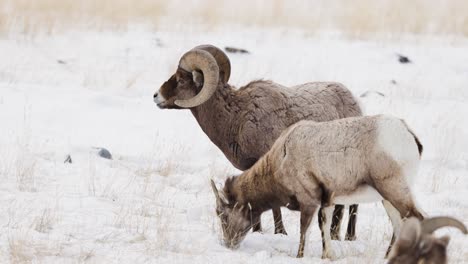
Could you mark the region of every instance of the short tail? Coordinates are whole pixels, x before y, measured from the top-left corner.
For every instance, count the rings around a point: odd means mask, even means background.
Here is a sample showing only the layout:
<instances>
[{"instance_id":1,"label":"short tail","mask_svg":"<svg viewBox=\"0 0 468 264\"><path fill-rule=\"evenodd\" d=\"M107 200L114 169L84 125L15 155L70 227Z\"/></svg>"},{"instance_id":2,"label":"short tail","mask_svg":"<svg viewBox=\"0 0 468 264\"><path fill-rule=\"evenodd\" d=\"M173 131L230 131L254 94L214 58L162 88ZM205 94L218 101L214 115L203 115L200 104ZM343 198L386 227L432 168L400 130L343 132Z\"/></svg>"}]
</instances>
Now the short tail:
<instances>
[{"instance_id":1,"label":"short tail","mask_svg":"<svg viewBox=\"0 0 468 264\"><path fill-rule=\"evenodd\" d=\"M409 127L403 119L402 121L414 138L417 145L420 157L422 156L423 150L423 146L419 139L415 134Z\"/></svg>"}]
</instances>

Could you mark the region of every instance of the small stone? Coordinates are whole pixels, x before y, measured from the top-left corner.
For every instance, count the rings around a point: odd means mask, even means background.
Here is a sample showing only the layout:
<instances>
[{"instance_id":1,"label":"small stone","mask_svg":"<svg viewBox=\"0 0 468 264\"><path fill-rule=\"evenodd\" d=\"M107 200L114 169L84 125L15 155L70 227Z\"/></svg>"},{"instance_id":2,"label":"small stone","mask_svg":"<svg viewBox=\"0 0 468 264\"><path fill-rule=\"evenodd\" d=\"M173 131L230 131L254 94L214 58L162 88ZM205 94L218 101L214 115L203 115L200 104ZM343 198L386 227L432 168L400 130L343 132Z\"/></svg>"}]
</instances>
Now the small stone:
<instances>
[{"instance_id":1,"label":"small stone","mask_svg":"<svg viewBox=\"0 0 468 264\"><path fill-rule=\"evenodd\" d=\"M66 157L65 161L63 162L66 163L72 164L73 162L70 154L69 153Z\"/></svg>"},{"instance_id":2,"label":"small stone","mask_svg":"<svg viewBox=\"0 0 468 264\"><path fill-rule=\"evenodd\" d=\"M107 149L103 148L98 148L99 150L97 154L101 157L107 159L112 159L112 155L111 154Z\"/></svg>"},{"instance_id":3,"label":"small stone","mask_svg":"<svg viewBox=\"0 0 468 264\"><path fill-rule=\"evenodd\" d=\"M225 51L230 53L234 53L249 54L250 52L244 49L232 47L225 47Z\"/></svg>"},{"instance_id":4,"label":"small stone","mask_svg":"<svg viewBox=\"0 0 468 264\"><path fill-rule=\"evenodd\" d=\"M412 62L408 57L401 54L397 54L399 62L403 64L411 63Z\"/></svg>"}]
</instances>

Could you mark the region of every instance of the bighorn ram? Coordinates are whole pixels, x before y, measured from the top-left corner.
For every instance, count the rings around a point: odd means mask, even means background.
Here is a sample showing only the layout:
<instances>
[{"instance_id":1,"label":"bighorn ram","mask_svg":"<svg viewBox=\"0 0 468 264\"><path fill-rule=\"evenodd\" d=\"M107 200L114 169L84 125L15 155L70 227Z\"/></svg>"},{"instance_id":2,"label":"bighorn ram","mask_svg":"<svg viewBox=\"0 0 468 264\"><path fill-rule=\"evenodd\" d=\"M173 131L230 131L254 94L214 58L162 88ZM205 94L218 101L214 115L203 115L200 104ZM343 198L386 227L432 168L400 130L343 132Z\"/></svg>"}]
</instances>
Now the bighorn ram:
<instances>
[{"instance_id":1,"label":"bighorn ram","mask_svg":"<svg viewBox=\"0 0 468 264\"><path fill-rule=\"evenodd\" d=\"M269 150L282 131L299 120L313 120L319 122L362 115L360 107L351 93L341 83L323 82L308 83L288 88L270 81L254 81L239 89L228 84L231 71L229 59L223 51L211 45L202 45L194 48L183 55L176 71L160 88L154 95L154 100L158 107L164 109L189 109L192 113L207 136L224 154L235 167L241 170L249 169L257 160ZM352 241L355 237L355 224L357 205L350 207L350 219L347 231L346 238ZM343 211L343 206L337 206L336 215L333 222L333 239L339 239L339 229ZM281 212L279 208L272 207L275 223L275 233L286 233L281 220ZM261 230L260 221L255 221L259 223L252 229L256 231Z\"/></svg>"},{"instance_id":2,"label":"bighorn ram","mask_svg":"<svg viewBox=\"0 0 468 264\"><path fill-rule=\"evenodd\" d=\"M260 214L266 210L283 206L300 212L300 243L297 257L303 257L307 229L317 208L322 207L322 213L319 219L323 241L323 258L335 258L330 246L330 225L334 203L344 204L382 201L394 227L394 234L398 234L401 217L413 216L423 220L422 215L415 205L410 190L410 185L417 172L422 151L422 145L403 120L387 116L380 116L355 117L325 122L301 121L293 125L282 134L267 153L250 169L243 172L240 176L227 179L222 191L218 191L212 180L211 184L216 197L217 206L216 211L221 220L224 242L229 248L237 247Z\"/></svg>"},{"instance_id":3,"label":"bighorn ram","mask_svg":"<svg viewBox=\"0 0 468 264\"><path fill-rule=\"evenodd\" d=\"M446 236L439 238L432 235L434 231L440 228L448 226L460 229L464 234L468 234L468 230L463 223L455 219L448 217L436 217L434 218L426 219L420 222L415 218L409 218L403 225L399 237L389 255L389 264L409 264L426 263L443 264L447 263L446 248L449 242L450 237Z\"/></svg>"}]
</instances>

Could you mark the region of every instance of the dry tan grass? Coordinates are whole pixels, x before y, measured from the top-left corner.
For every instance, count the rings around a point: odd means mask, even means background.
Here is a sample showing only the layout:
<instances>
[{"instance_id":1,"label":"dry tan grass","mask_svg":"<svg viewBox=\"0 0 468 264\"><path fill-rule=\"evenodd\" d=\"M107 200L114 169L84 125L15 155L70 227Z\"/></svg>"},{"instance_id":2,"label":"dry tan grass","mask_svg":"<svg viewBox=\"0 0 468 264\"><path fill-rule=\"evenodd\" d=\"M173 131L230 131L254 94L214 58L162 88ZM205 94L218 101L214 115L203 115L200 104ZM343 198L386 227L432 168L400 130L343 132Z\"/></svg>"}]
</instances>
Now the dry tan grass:
<instances>
[{"instance_id":1,"label":"dry tan grass","mask_svg":"<svg viewBox=\"0 0 468 264\"><path fill-rule=\"evenodd\" d=\"M468 36L468 0L449 0L445 1L431 0L383 0L379 1L371 0L316 0L312 1L300 0L247 0L233 1L223 0L187 1L177 0L173 1L153 0L41 0L1 0L0 5L0 31L19 31L27 34L48 33L71 29L82 28L98 30L111 29L127 30L129 25L143 23L158 28L173 30L184 30L196 27L207 29L226 28L233 25L269 27L300 28L312 33L323 30L335 30L350 36L365 36L378 34L425 33L460 35Z\"/></svg>"}]
</instances>

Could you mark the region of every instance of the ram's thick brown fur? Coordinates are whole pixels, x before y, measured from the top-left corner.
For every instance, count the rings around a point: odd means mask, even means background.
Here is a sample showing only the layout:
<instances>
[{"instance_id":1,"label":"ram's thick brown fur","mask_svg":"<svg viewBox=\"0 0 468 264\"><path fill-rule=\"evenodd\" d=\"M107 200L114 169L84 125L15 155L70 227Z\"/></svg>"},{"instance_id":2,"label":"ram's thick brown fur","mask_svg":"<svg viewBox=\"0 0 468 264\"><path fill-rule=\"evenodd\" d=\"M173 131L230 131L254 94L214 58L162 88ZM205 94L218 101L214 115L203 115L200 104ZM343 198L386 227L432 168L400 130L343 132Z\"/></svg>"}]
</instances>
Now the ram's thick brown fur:
<instances>
[{"instance_id":1,"label":"ram's thick brown fur","mask_svg":"<svg viewBox=\"0 0 468 264\"><path fill-rule=\"evenodd\" d=\"M259 80L251 82L245 86L238 89L228 84L230 73L230 65L229 60L223 52L214 46L204 45L193 49L184 55L175 74L161 86L160 90L154 95L155 101L161 109L178 109L189 108L200 126L209 138L224 154L229 161L237 168L241 170L249 169L259 158L267 152L281 133L289 126L301 120L313 120L319 122L363 115L359 105L349 90L339 83L333 82L318 82L308 83L292 87L286 87L270 81ZM281 221L281 211L274 207L275 233L286 233ZM188 58L196 50L207 66L189 65ZM350 240L354 238L355 214L352 214L347 236ZM334 224L335 238L339 235L339 220ZM211 64L205 57L210 57L210 53L216 62ZM196 96L203 97L203 100L192 99ZM213 86L208 88L207 77ZM342 215L342 206L337 214ZM253 229L260 230L260 224ZM191 56L192 63L197 58ZM182 105L181 101L190 102Z\"/></svg>"}]
</instances>

